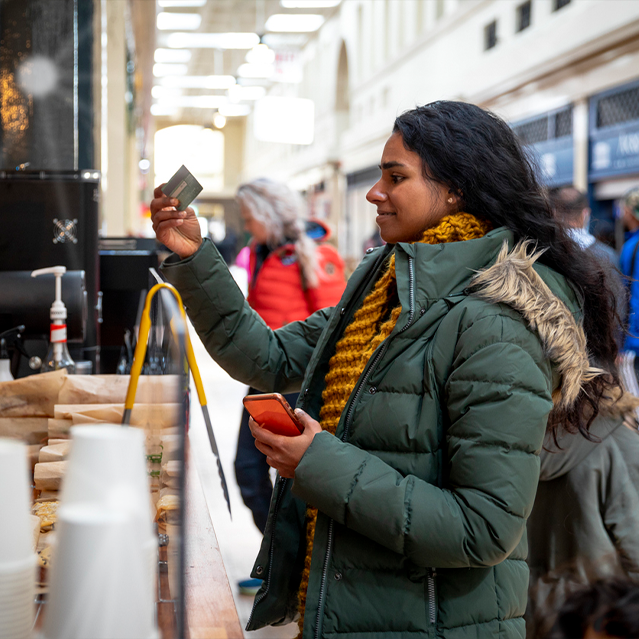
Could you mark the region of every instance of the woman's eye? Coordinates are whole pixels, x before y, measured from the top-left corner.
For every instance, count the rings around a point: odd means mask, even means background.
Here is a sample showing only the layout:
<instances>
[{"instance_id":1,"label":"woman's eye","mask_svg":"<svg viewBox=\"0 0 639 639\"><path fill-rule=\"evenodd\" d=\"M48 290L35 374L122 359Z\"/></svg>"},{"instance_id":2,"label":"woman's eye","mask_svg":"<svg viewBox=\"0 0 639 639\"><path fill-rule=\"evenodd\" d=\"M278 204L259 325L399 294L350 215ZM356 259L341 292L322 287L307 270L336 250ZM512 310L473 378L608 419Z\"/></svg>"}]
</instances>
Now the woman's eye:
<instances>
[{"instance_id":1,"label":"woman's eye","mask_svg":"<svg viewBox=\"0 0 639 639\"><path fill-rule=\"evenodd\" d=\"M396 184L400 182L404 179L404 176L398 175L393 175L392 174L391 179L394 184Z\"/></svg>"}]
</instances>

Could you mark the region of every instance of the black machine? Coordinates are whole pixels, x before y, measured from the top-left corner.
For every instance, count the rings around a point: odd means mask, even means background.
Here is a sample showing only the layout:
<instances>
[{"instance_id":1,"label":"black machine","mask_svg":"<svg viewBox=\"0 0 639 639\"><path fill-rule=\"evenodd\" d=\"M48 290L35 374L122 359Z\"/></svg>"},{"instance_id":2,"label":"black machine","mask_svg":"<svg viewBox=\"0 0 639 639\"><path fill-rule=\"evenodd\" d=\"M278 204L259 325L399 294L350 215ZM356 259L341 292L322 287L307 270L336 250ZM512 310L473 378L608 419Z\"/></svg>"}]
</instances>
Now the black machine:
<instances>
[{"instance_id":1,"label":"black machine","mask_svg":"<svg viewBox=\"0 0 639 639\"><path fill-rule=\"evenodd\" d=\"M36 269L59 265L66 266L68 273L62 278L63 298L68 309L69 349L74 360L91 360L95 372L100 372L100 340L101 306L98 235L99 173L94 171L0 171L0 333L24 323L23 342L29 355L44 358L48 345L48 313L54 297L53 277L29 278L30 272ZM30 369L27 361L22 361L13 376L20 377L39 371Z\"/></svg>"}]
</instances>

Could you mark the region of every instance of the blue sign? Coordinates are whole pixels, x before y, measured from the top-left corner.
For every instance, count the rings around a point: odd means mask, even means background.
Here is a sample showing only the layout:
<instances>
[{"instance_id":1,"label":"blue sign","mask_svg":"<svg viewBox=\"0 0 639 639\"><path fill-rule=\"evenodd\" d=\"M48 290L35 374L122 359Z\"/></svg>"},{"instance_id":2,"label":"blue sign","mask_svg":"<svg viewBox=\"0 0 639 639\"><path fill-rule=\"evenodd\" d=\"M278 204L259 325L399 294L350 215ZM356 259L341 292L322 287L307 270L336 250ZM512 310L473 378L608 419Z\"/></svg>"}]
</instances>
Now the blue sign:
<instances>
[{"instance_id":1,"label":"blue sign","mask_svg":"<svg viewBox=\"0 0 639 639\"><path fill-rule=\"evenodd\" d=\"M598 178L625 175L639 172L639 122L635 122L602 130L598 130L596 134L592 136L590 143L589 177L593 180Z\"/></svg>"},{"instance_id":2,"label":"blue sign","mask_svg":"<svg viewBox=\"0 0 639 639\"><path fill-rule=\"evenodd\" d=\"M539 169L538 177L543 184L550 187L567 185L573 183L574 156L573 139L572 135L540 142L529 146L526 149L533 153L534 161Z\"/></svg>"}]
</instances>

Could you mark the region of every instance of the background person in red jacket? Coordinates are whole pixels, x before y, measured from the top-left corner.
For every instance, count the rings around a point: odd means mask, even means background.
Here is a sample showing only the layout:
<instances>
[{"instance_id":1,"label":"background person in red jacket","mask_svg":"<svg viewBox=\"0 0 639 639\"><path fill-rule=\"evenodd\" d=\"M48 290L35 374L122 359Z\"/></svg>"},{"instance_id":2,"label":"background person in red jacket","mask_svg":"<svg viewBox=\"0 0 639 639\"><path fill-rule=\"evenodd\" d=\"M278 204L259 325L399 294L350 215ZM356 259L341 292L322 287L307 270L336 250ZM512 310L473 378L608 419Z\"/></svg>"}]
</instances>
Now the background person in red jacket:
<instances>
[{"instance_id":1,"label":"background person in red jacket","mask_svg":"<svg viewBox=\"0 0 639 639\"><path fill-rule=\"evenodd\" d=\"M248 302L270 328L277 329L290 322L304 319L319 309L337 304L345 287L344 262L332 245L322 243L331 235L329 229L318 220L306 221L306 208L301 196L282 183L262 178L239 186L237 195L244 227L251 236L250 244L241 251L236 262L248 271ZM236 477L244 502L252 512L256 526L264 533L272 491L272 485L265 455L256 449L248 424L249 414L244 409L241 421L235 465ZM239 583L241 591L249 594L260 585L259 580L247 580ZM298 393L284 395L291 406L295 406ZM250 387L248 395L262 392Z\"/></svg>"}]
</instances>

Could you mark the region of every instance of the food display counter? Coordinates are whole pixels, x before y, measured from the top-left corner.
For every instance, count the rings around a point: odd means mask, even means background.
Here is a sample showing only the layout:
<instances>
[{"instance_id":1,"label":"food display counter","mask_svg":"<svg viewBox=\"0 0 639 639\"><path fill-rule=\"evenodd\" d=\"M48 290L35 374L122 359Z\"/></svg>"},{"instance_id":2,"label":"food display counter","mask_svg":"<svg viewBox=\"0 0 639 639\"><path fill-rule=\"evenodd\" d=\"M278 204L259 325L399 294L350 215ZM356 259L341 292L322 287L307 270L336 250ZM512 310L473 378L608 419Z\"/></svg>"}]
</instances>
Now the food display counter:
<instances>
[{"instance_id":1,"label":"food display counter","mask_svg":"<svg viewBox=\"0 0 639 639\"><path fill-rule=\"evenodd\" d=\"M188 433L190 401L184 329L181 338L175 326L176 309L166 314L161 324L152 323L157 343L168 345L163 351L165 375L68 375L62 370L0 383L0 441L21 440L21 458L28 456L31 474L31 514L14 506L7 521L29 517L28 525L20 527L34 544L25 560L38 560L33 575L36 597L25 590L25 599L33 604L33 622L28 631L5 632L0 619L0 639L125 639L133 626L145 629L139 639L241 639L243 634L216 537L209 505L221 495L207 495L191 455ZM5 563L0 563L0 614L11 616L10 606L3 606L2 598L10 589L10 564L5 555ZM25 479L25 496L29 491L27 479L18 472L0 487L0 509L5 512L3 500L11 501L11 489ZM130 402L131 387L136 386L135 403Z\"/></svg>"}]
</instances>

